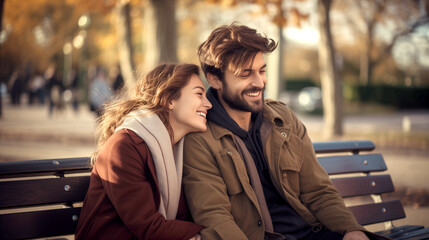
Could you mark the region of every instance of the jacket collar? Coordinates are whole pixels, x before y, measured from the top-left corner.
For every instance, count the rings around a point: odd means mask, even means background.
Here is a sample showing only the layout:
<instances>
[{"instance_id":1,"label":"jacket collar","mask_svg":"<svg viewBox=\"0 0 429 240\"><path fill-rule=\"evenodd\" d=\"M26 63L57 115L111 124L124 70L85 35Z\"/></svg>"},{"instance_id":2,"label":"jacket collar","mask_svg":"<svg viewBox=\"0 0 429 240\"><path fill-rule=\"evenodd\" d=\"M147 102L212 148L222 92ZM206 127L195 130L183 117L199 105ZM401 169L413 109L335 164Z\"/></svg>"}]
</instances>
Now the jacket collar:
<instances>
[{"instance_id":1,"label":"jacket collar","mask_svg":"<svg viewBox=\"0 0 429 240\"><path fill-rule=\"evenodd\" d=\"M289 132L291 128L290 123L287 122L282 116L269 106L269 103L275 102L275 101L268 99L265 100L264 109L264 119L267 120L273 124L275 130L276 129L280 129L283 131ZM211 129L213 135L216 140L218 140L227 135L233 136L232 132L229 130L217 124L210 121L208 121L209 129Z\"/></svg>"}]
</instances>

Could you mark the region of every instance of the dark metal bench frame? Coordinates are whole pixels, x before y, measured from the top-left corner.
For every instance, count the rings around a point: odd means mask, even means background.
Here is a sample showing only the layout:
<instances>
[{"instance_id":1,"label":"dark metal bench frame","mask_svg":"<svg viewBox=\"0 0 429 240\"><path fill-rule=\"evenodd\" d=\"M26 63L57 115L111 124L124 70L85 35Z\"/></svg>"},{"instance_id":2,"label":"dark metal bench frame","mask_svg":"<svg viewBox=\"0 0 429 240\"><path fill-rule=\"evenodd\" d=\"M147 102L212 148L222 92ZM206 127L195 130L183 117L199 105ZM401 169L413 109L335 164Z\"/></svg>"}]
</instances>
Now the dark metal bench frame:
<instances>
[{"instance_id":1,"label":"dark metal bench frame","mask_svg":"<svg viewBox=\"0 0 429 240\"><path fill-rule=\"evenodd\" d=\"M89 185L89 175L91 170L89 157L82 158L71 158L6 162L0 162L0 239L23 239L67 235L74 234L81 209L81 205ZM362 226L377 223L385 223L386 230L379 233L395 239L422 239L429 237L429 229L422 226L408 226L394 227L391 221L406 217L400 200L382 201L382 194L395 191L390 175L386 174L372 174L386 171L387 167L381 154L361 154L361 152L369 152L375 149L374 143L370 141L332 141L330 142L317 142L313 144L320 163L331 177L334 185L345 199L366 196L370 196L371 202L358 205L348 206Z\"/></svg>"}]
</instances>

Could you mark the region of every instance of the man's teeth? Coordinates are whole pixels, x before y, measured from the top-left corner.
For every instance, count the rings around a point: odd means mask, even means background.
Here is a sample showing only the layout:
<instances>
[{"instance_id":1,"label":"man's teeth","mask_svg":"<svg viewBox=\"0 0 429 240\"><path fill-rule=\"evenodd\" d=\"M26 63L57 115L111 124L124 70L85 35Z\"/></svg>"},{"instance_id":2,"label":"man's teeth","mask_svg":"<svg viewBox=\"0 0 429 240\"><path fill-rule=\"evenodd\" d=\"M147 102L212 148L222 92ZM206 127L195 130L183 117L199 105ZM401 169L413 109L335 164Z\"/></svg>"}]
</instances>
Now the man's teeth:
<instances>
[{"instance_id":1,"label":"man's teeth","mask_svg":"<svg viewBox=\"0 0 429 240\"><path fill-rule=\"evenodd\" d=\"M258 96L260 92L259 91L257 92L250 92L246 94L249 96Z\"/></svg>"},{"instance_id":2,"label":"man's teeth","mask_svg":"<svg viewBox=\"0 0 429 240\"><path fill-rule=\"evenodd\" d=\"M205 118L206 118L206 114L202 112L197 112L197 114Z\"/></svg>"}]
</instances>

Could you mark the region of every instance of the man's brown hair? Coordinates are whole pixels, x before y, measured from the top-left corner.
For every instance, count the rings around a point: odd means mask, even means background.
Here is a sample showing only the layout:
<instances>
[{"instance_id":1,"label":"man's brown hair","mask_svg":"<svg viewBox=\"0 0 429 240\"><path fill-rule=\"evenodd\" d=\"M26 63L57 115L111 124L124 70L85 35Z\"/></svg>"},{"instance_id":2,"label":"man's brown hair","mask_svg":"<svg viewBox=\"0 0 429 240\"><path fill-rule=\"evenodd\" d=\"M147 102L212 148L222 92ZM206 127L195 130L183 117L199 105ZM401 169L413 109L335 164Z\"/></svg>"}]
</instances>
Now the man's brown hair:
<instances>
[{"instance_id":1,"label":"man's brown hair","mask_svg":"<svg viewBox=\"0 0 429 240\"><path fill-rule=\"evenodd\" d=\"M237 76L243 69L250 59L254 59L255 55L259 52L266 53L271 53L278 46L274 40L260 34L254 29L233 22L231 25L224 25L217 28L212 32L205 42L202 43L198 48L198 54L201 66L204 73L207 77L207 73L213 74L222 80L226 69L232 69Z\"/></svg>"}]
</instances>

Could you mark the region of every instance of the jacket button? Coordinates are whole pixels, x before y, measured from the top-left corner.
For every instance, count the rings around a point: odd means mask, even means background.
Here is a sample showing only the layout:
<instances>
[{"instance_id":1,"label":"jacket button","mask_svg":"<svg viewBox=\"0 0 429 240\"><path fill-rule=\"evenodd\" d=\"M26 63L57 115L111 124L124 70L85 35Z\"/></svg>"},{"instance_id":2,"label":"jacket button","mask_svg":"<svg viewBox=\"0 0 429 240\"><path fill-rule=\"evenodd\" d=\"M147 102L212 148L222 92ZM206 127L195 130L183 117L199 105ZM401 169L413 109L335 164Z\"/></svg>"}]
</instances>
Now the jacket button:
<instances>
[{"instance_id":1,"label":"jacket button","mask_svg":"<svg viewBox=\"0 0 429 240\"><path fill-rule=\"evenodd\" d=\"M287 137L287 133L285 132L281 132L281 134L283 137Z\"/></svg>"},{"instance_id":2,"label":"jacket button","mask_svg":"<svg viewBox=\"0 0 429 240\"><path fill-rule=\"evenodd\" d=\"M315 232L319 232L321 231L323 227L322 224L318 223L316 223L312 225L312 231Z\"/></svg>"},{"instance_id":3,"label":"jacket button","mask_svg":"<svg viewBox=\"0 0 429 240\"><path fill-rule=\"evenodd\" d=\"M288 174L284 173L281 175L285 178L288 176L286 175Z\"/></svg>"},{"instance_id":4,"label":"jacket button","mask_svg":"<svg viewBox=\"0 0 429 240\"><path fill-rule=\"evenodd\" d=\"M258 226L261 226L262 225L262 221L260 220L258 220L257 223Z\"/></svg>"}]
</instances>

